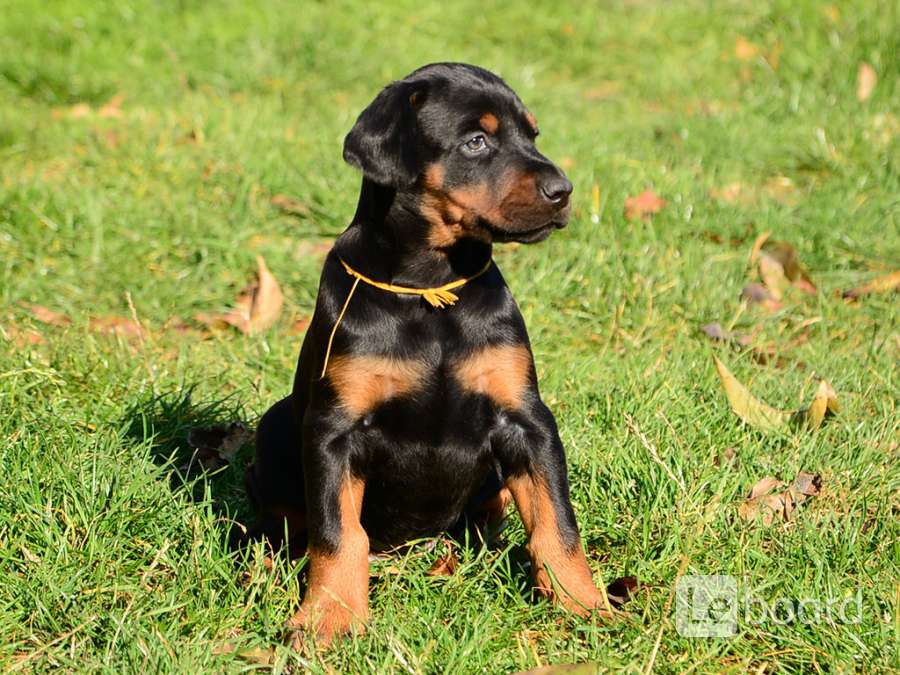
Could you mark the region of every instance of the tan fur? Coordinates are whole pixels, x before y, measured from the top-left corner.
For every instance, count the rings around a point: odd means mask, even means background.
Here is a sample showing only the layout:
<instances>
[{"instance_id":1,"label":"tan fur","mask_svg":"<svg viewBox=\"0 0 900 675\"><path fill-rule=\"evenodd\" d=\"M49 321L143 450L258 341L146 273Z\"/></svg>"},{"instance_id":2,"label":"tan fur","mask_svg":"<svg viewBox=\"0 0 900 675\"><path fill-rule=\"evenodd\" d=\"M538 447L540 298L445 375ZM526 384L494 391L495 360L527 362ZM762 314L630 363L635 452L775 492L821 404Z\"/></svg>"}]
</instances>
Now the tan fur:
<instances>
[{"instance_id":1,"label":"tan fur","mask_svg":"<svg viewBox=\"0 0 900 675\"><path fill-rule=\"evenodd\" d=\"M534 115L529 111L525 112L525 117L528 123L531 127L536 134L538 131L538 123Z\"/></svg>"},{"instance_id":2,"label":"tan fur","mask_svg":"<svg viewBox=\"0 0 900 675\"><path fill-rule=\"evenodd\" d=\"M359 417L371 411L384 401L414 392L422 386L426 367L423 363L411 360L403 360L374 356L350 356L340 355L331 358L327 369L326 376L335 390L341 406L353 417Z\"/></svg>"},{"instance_id":3,"label":"tan fur","mask_svg":"<svg viewBox=\"0 0 900 675\"><path fill-rule=\"evenodd\" d=\"M482 129L489 134L495 134L499 127L499 121L496 115L489 112L482 115L479 120L479 124Z\"/></svg>"},{"instance_id":4,"label":"tan fur","mask_svg":"<svg viewBox=\"0 0 900 675\"><path fill-rule=\"evenodd\" d=\"M541 480L523 475L508 479L507 484L516 504L529 539L527 548L532 561L532 571L536 588L542 595L552 598L568 610L584 617L602 605L602 596L594 584L591 572L579 541L574 551L567 551L563 544L554 507L546 484Z\"/></svg>"},{"instance_id":5,"label":"tan fur","mask_svg":"<svg viewBox=\"0 0 900 675\"><path fill-rule=\"evenodd\" d=\"M523 395L527 388L532 366L531 356L525 345L499 345L485 348L455 364L454 371L457 379L464 389L472 392L486 395L502 407L514 410L520 406Z\"/></svg>"},{"instance_id":6,"label":"tan fur","mask_svg":"<svg viewBox=\"0 0 900 675\"><path fill-rule=\"evenodd\" d=\"M289 626L315 631L319 643L327 644L337 635L354 630L362 632L368 617L368 564L369 544L367 536L360 523L360 516L364 491L364 481L347 476L339 494L341 529L340 543L337 551L330 553L319 551L312 547L309 551L309 574L307 591L300 609L288 622ZM295 646L299 646L299 635L295 639Z\"/></svg>"}]
</instances>

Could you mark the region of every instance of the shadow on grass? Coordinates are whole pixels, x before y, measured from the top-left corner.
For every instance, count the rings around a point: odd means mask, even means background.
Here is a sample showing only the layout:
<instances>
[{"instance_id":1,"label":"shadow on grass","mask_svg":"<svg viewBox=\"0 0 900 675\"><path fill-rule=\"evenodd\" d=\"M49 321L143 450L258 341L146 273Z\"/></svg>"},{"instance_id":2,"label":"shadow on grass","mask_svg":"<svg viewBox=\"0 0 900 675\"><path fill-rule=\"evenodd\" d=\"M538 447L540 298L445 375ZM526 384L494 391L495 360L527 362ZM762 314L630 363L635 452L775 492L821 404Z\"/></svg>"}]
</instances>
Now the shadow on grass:
<instances>
[{"instance_id":1,"label":"shadow on grass","mask_svg":"<svg viewBox=\"0 0 900 675\"><path fill-rule=\"evenodd\" d=\"M221 518L223 535L233 550L239 550L258 537L244 538L256 516L244 489L243 472L253 459L252 441L246 442L235 454L230 462L214 470L203 470L188 439L192 431L225 425L248 419L238 401L229 399L195 402L191 387L146 397L129 406L123 418L123 425L127 437L136 444L148 444L154 462L164 470L173 492L179 493L194 501L210 501L213 509ZM527 587L530 564L524 545L507 546L502 537L488 537L492 540L487 544L476 530L461 520L451 531L444 533L443 538L452 541L459 549L480 550L486 546L501 556L509 556L506 566L514 585ZM280 542L270 541L274 548L291 559L297 559L305 553L305 535L285 547ZM436 539L430 543L421 543L398 547L387 555L402 555L411 548L428 556L437 543Z\"/></svg>"},{"instance_id":2,"label":"shadow on grass","mask_svg":"<svg viewBox=\"0 0 900 675\"><path fill-rule=\"evenodd\" d=\"M244 469L253 459L252 441L243 444L228 463L214 470L205 470L197 460L196 453L187 440L192 431L219 426L246 419L243 409L237 402L231 399L197 402L193 401L193 389L187 388L146 397L130 405L123 417L123 425L127 437L137 444L149 444L153 461L165 471L173 491L185 495L193 501L211 500L212 510L222 517L222 522L230 524L223 533L232 543L242 528L232 523L243 524L253 521L254 514L246 496L243 480Z\"/></svg>"}]
</instances>

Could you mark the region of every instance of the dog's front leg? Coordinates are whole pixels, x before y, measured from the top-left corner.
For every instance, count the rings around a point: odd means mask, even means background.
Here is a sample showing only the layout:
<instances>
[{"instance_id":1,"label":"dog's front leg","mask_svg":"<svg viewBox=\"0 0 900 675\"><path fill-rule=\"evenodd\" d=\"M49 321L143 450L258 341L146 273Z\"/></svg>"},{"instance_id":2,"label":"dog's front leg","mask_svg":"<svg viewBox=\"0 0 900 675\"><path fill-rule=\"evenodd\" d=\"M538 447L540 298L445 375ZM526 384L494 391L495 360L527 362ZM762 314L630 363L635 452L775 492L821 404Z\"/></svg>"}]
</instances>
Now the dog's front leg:
<instances>
[{"instance_id":1,"label":"dog's front leg","mask_svg":"<svg viewBox=\"0 0 900 675\"><path fill-rule=\"evenodd\" d=\"M368 564L369 542L360 520L365 481L351 473L348 459L349 451L342 438L325 443L310 439L309 445L305 440L304 464L309 542L309 569L307 590L300 609L288 623L290 627L313 632L318 642L327 645L335 636L352 631L362 631L368 616ZM297 648L301 642L299 634L294 636L293 644Z\"/></svg>"},{"instance_id":2,"label":"dog's front leg","mask_svg":"<svg viewBox=\"0 0 900 675\"><path fill-rule=\"evenodd\" d=\"M501 462L504 466L505 483L513 497L528 537L528 548L536 588L541 594L553 599L567 609L583 616L603 608L602 595L596 587L584 553L569 495L565 455L552 414L539 400L525 416L511 415L491 443L500 449Z\"/></svg>"}]
</instances>

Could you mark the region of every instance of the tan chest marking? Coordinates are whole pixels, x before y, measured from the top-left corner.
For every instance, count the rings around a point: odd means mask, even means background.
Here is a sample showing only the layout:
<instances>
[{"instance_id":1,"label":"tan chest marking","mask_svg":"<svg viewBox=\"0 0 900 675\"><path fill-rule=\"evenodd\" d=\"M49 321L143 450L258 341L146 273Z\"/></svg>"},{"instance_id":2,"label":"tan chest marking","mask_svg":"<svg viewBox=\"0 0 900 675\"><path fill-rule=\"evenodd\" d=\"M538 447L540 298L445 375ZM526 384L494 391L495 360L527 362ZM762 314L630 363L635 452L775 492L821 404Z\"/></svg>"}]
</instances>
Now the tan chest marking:
<instances>
[{"instance_id":1,"label":"tan chest marking","mask_svg":"<svg viewBox=\"0 0 900 675\"><path fill-rule=\"evenodd\" d=\"M375 356L337 356L332 358L328 366L326 376L334 388L340 403L353 417L363 416L385 401L414 392L422 386L426 372L426 365L420 361L394 359Z\"/></svg>"},{"instance_id":2,"label":"tan chest marking","mask_svg":"<svg viewBox=\"0 0 900 675\"><path fill-rule=\"evenodd\" d=\"M486 395L504 408L514 409L519 407L529 382L532 361L530 352L522 345L500 345L485 348L455 364L455 376L464 389L471 392Z\"/></svg>"}]
</instances>

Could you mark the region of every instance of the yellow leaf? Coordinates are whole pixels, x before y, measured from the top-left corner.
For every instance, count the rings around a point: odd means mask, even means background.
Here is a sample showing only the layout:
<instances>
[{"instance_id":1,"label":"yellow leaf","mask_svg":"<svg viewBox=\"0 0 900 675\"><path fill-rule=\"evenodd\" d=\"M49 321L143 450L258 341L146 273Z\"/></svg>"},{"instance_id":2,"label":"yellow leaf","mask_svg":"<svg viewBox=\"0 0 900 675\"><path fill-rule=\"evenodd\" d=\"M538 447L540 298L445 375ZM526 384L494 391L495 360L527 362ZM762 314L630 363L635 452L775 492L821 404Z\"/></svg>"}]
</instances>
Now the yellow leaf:
<instances>
[{"instance_id":1,"label":"yellow leaf","mask_svg":"<svg viewBox=\"0 0 900 675\"><path fill-rule=\"evenodd\" d=\"M868 100L871 96L877 83L877 75L874 69L870 64L864 62L859 65L857 80L857 97L860 102Z\"/></svg>"},{"instance_id":2,"label":"yellow leaf","mask_svg":"<svg viewBox=\"0 0 900 675\"><path fill-rule=\"evenodd\" d=\"M732 409L738 417L748 424L765 431L771 431L783 429L792 417L791 413L776 409L761 402L753 396L747 388L737 380L722 362L715 355L713 358L727 397Z\"/></svg>"}]
</instances>

